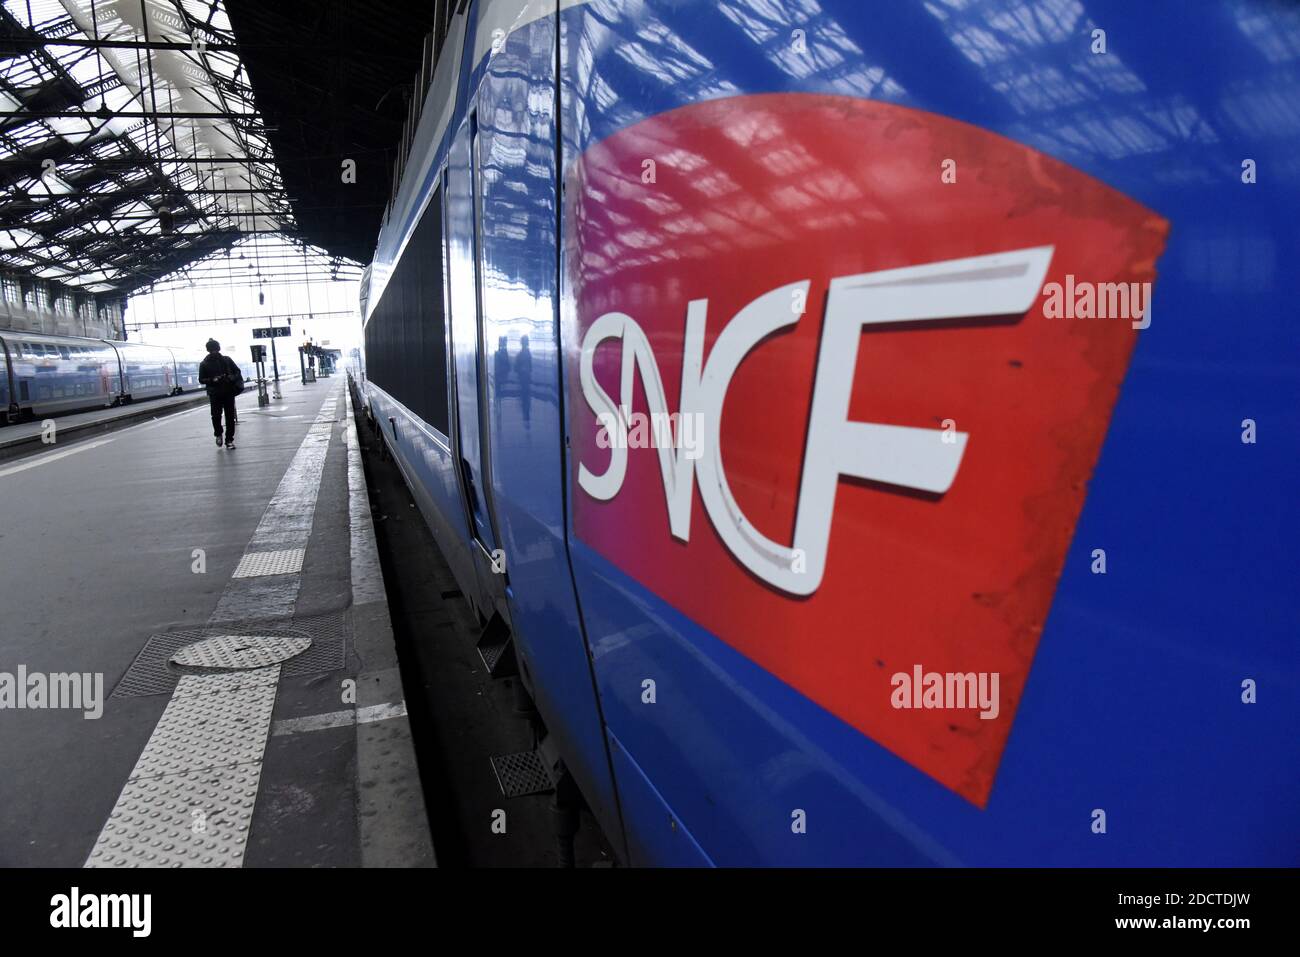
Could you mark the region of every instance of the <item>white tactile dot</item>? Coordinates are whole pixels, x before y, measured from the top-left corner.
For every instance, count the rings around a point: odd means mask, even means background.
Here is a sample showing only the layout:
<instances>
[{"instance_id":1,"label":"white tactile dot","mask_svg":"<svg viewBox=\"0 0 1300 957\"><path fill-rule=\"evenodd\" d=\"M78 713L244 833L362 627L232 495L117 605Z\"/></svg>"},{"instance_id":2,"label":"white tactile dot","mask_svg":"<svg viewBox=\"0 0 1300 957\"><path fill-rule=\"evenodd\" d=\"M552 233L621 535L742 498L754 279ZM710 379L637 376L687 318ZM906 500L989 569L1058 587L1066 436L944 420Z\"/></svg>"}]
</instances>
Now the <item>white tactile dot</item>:
<instances>
[{"instance_id":1,"label":"white tactile dot","mask_svg":"<svg viewBox=\"0 0 1300 957\"><path fill-rule=\"evenodd\" d=\"M258 669L283 662L306 651L311 646L311 639L305 636L263 636L221 635L199 641L180 648L168 660L173 664L184 667L239 670Z\"/></svg>"},{"instance_id":2,"label":"white tactile dot","mask_svg":"<svg viewBox=\"0 0 1300 957\"><path fill-rule=\"evenodd\" d=\"M232 576L236 578L290 574L301 572L305 550L301 548L292 548L272 551L249 552L243 556Z\"/></svg>"}]
</instances>

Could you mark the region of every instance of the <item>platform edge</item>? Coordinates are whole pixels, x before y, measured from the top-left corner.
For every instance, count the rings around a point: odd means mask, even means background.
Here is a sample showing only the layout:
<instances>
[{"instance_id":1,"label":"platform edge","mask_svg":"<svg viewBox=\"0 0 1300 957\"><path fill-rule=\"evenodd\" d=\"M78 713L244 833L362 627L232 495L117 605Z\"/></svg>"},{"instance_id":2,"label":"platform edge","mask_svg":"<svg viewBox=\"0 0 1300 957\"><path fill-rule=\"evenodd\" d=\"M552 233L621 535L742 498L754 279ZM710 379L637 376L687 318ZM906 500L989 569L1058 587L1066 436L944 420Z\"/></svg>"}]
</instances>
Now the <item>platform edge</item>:
<instances>
[{"instance_id":1,"label":"platform edge","mask_svg":"<svg viewBox=\"0 0 1300 957\"><path fill-rule=\"evenodd\" d=\"M437 867L408 716L404 714L377 723L356 723L357 771L357 813L362 867ZM393 633L361 457L349 376L345 393L351 576L355 649L359 661L356 708L404 702Z\"/></svg>"}]
</instances>

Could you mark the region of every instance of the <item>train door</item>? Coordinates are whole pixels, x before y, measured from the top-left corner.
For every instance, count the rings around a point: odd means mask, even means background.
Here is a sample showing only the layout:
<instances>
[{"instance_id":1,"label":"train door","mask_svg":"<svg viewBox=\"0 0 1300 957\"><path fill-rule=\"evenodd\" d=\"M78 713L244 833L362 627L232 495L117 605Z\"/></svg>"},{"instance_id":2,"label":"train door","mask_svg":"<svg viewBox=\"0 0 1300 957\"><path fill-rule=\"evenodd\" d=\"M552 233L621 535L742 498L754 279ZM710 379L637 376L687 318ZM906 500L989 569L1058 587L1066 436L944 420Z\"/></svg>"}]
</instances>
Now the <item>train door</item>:
<instances>
[{"instance_id":1,"label":"train door","mask_svg":"<svg viewBox=\"0 0 1300 957\"><path fill-rule=\"evenodd\" d=\"M106 343L101 343L95 349L93 354L98 363L101 391L101 397L106 405L115 401L120 385L120 375L116 367L116 359L114 351Z\"/></svg>"},{"instance_id":2,"label":"train door","mask_svg":"<svg viewBox=\"0 0 1300 957\"><path fill-rule=\"evenodd\" d=\"M5 410L6 417L11 420L17 418L18 413L12 363L8 345L2 336L0 338L0 359L3 363L4 367L0 376L0 409Z\"/></svg>"},{"instance_id":3,"label":"train door","mask_svg":"<svg viewBox=\"0 0 1300 957\"><path fill-rule=\"evenodd\" d=\"M481 596L479 611L486 619L495 610L508 620L505 593L507 579L501 555L491 493L491 462L486 439L487 405L484 389L483 347L480 303L481 281L478 252L480 243L479 206L474 145L477 135L476 117L472 113L451 143L446 174L447 285L451 311L450 332L455 418L453 451L470 530L475 568Z\"/></svg>"},{"instance_id":4,"label":"train door","mask_svg":"<svg viewBox=\"0 0 1300 957\"><path fill-rule=\"evenodd\" d=\"M108 340L103 340L108 346L110 355L106 364L110 375L116 380L116 391L111 394L110 400L114 405L124 401L129 391L127 364L122 350Z\"/></svg>"},{"instance_id":5,"label":"train door","mask_svg":"<svg viewBox=\"0 0 1300 957\"><path fill-rule=\"evenodd\" d=\"M562 757L563 773L577 784L610 841L625 857L622 822L588 647L572 579L565 530L564 464L565 430L559 387L558 235L557 3L534 0L477 0L466 9L471 25L464 48L465 74L470 80L464 124L450 148L449 167L454 180L447 201L457 208L451 216L462 237L454 262L459 274L449 285L463 307L455 316L459 408L475 414L461 418L461 439L477 443L477 474L474 478L482 537L495 545L489 587L508 600L510 634L521 685L532 697L545 728L538 749Z\"/></svg>"}]
</instances>

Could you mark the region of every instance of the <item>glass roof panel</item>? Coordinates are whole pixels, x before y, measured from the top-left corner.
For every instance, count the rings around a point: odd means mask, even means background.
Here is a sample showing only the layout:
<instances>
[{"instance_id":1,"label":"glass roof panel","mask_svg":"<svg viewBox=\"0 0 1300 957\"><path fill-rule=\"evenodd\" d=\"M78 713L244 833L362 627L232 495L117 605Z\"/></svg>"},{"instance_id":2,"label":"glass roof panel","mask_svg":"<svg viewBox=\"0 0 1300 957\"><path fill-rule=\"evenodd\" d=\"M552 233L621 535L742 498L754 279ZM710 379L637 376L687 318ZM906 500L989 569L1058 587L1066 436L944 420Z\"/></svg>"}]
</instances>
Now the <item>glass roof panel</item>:
<instances>
[{"instance_id":1,"label":"glass roof panel","mask_svg":"<svg viewBox=\"0 0 1300 957\"><path fill-rule=\"evenodd\" d=\"M148 0L119 3L100 0L3 0L0 16L6 35L31 41L31 49L0 60L0 267L99 290L126 292L155 281L256 231L295 231L292 212L231 34L222 0ZM125 45L96 48L104 39Z\"/></svg>"}]
</instances>

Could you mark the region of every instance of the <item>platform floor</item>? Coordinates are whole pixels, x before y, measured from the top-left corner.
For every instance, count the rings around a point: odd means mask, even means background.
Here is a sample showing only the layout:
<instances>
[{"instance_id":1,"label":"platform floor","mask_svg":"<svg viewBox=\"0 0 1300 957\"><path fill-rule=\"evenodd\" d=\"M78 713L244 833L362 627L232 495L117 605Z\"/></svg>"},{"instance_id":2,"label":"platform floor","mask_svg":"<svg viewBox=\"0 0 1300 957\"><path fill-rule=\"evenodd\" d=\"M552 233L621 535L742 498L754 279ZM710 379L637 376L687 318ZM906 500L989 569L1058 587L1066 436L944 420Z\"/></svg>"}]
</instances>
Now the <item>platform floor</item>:
<instances>
[{"instance_id":1,"label":"platform floor","mask_svg":"<svg viewBox=\"0 0 1300 957\"><path fill-rule=\"evenodd\" d=\"M0 848L0 865L36 866L221 864L233 866L430 865L434 860L396 660L344 375L304 385L286 383L283 401L258 409L255 392L241 396L236 450L216 448L204 405L0 464ZM15 707L13 694L33 704L33 675L87 675L81 707ZM178 650L217 636L235 636L225 658L193 659L215 668L168 664ZM101 716L85 716L99 680Z\"/></svg>"},{"instance_id":2,"label":"platform floor","mask_svg":"<svg viewBox=\"0 0 1300 957\"><path fill-rule=\"evenodd\" d=\"M121 406L104 407L59 415L53 417L0 425L0 460L49 450L48 441L52 439L54 446L62 442L66 445L120 427L124 424L158 418L178 412L200 403L206 405L206 391L200 391L140 401ZM47 422L53 422L53 435L47 431Z\"/></svg>"}]
</instances>

